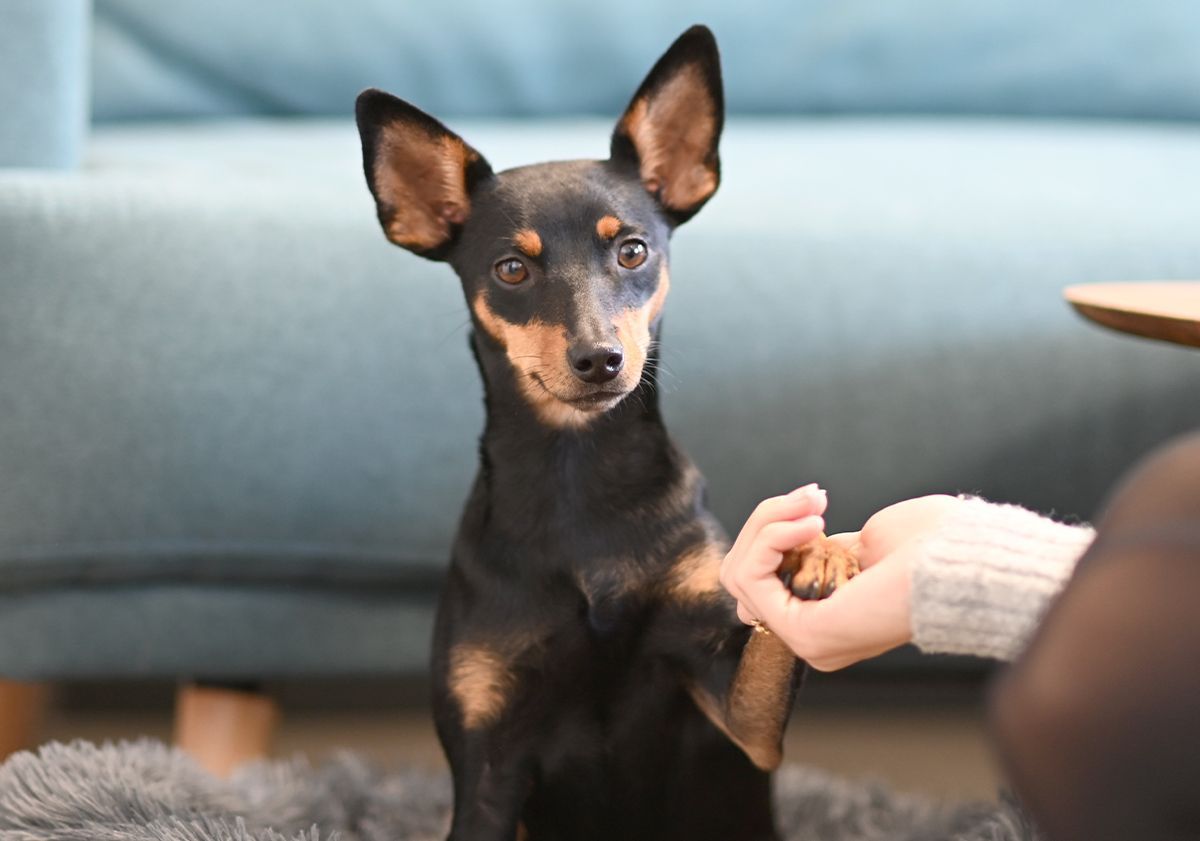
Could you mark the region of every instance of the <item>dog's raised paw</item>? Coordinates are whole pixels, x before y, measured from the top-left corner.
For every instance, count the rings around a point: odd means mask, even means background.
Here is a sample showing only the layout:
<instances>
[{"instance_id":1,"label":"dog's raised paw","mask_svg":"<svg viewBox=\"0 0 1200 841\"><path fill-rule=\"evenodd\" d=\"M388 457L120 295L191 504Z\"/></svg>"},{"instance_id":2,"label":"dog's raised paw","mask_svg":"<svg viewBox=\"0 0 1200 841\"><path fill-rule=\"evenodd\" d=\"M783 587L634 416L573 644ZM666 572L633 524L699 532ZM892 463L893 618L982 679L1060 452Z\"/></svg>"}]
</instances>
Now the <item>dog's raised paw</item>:
<instances>
[{"instance_id":1,"label":"dog's raised paw","mask_svg":"<svg viewBox=\"0 0 1200 841\"><path fill-rule=\"evenodd\" d=\"M780 577L797 597L804 600L816 600L828 597L860 571L857 560L851 552L839 544L823 536L805 545L785 552L779 571Z\"/></svg>"}]
</instances>

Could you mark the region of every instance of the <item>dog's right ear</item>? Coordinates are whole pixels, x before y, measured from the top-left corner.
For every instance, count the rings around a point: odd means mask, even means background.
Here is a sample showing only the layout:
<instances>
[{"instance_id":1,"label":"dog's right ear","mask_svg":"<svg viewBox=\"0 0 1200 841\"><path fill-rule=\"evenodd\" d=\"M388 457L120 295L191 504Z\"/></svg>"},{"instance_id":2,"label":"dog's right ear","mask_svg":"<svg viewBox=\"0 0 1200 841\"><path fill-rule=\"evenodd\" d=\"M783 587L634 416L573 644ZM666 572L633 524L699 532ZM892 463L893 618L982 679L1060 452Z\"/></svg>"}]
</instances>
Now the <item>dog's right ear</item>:
<instances>
[{"instance_id":1,"label":"dog's right ear","mask_svg":"<svg viewBox=\"0 0 1200 841\"><path fill-rule=\"evenodd\" d=\"M389 241L430 259L444 259L470 213L472 189L493 176L489 163L475 150L434 118L404 101L377 89L363 91L356 100L356 118L362 144L365 176L377 206L378 218Z\"/></svg>"}]
</instances>

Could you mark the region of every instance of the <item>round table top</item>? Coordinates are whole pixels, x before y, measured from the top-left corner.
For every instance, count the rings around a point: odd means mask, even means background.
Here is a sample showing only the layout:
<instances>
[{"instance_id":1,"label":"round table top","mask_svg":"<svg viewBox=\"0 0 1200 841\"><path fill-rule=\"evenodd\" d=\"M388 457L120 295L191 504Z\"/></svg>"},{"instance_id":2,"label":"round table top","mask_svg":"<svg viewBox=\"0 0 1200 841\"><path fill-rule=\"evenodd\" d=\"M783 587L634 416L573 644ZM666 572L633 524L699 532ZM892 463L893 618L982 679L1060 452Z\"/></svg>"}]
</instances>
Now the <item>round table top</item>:
<instances>
[{"instance_id":1,"label":"round table top","mask_svg":"<svg viewBox=\"0 0 1200 841\"><path fill-rule=\"evenodd\" d=\"M1065 298L1082 315L1095 322L1126 333L1200 348L1200 281L1157 282L1102 283L1071 286L1064 291Z\"/></svg>"}]
</instances>

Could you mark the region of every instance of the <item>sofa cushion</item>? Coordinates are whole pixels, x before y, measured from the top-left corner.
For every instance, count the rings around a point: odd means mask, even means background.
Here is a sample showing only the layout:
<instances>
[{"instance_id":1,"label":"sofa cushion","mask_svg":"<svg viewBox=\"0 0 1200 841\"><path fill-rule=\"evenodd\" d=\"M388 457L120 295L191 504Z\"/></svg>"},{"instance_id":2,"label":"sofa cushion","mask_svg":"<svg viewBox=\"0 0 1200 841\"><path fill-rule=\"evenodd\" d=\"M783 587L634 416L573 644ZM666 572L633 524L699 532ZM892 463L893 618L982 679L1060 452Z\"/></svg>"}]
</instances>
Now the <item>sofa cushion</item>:
<instances>
[{"instance_id":1,"label":"sofa cushion","mask_svg":"<svg viewBox=\"0 0 1200 841\"><path fill-rule=\"evenodd\" d=\"M264 121L111 127L98 131L86 169L77 175L0 171L0 584L7 591L94 584L219 582L229 586L424 587L441 570L472 477L482 420L481 391L467 348L467 313L450 268L408 255L383 239L362 177L356 136L349 122ZM724 184L712 203L675 236L672 293L665 315L665 407L669 426L708 474L716 511L732 529L761 497L813 480L830 487L832 528L851 528L880 505L923 491L972 491L1070 515L1091 516L1107 485L1142 451L1200 418L1200 359L1188 351L1104 332L1078 319L1060 299L1062 286L1086 280L1192 277L1200 270L1200 128L965 120L732 120L723 145ZM499 168L534 159L603 155L608 122L465 123L454 125Z\"/></svg>"},{"instance_id":2,"label":"sofa cushion","mask_svg":"<svg viewBox=\"0 0 1200 841\"><path fill-rule=\"evenodd\" d=\"M743 113L902 112L1200 118L1200 6L1171 0L1103 4L1082 0L990 0L881 3L874 0L762 0L750 4L705 0L684 4L612 0L601 4L478 0L423 4L360 0L350 5L334 0L171 0L95 0L95 112L101 119L228 114L348 114L357 91L370 86L387 88L441 115L505 115L618 114L653 61L680 32L698 20L712 26L722 47L729 109Z\"/></svg>"}]
</instances>

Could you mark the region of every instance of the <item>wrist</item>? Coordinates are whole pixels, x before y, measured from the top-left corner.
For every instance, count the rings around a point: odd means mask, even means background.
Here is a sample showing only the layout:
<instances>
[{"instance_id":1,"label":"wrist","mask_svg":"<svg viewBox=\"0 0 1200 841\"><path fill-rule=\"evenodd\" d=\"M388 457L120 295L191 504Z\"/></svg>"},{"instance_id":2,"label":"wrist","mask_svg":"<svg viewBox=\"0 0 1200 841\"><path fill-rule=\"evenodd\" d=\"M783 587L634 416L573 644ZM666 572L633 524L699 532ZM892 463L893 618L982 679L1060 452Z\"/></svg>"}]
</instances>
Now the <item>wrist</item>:
<instances>
[{"instance_id":1,"label":"wrist","mask_svg":"<svg viewBox=\"0 0 1200 841\"><path fill-rule=\"evenodd\" d=\"M912 558L911 583L912 594L911 621L914 641L923 651L967 654L1011 660L1021 651L1044 613L1074 570L1075 564L1095 535L1089 527L1063 525L1018 506L994 504L978 498L962 498L934 532L921 541Z\"/></svg>"}]
</instances>

